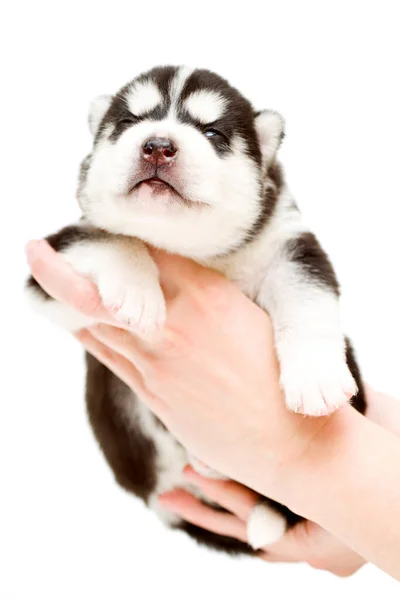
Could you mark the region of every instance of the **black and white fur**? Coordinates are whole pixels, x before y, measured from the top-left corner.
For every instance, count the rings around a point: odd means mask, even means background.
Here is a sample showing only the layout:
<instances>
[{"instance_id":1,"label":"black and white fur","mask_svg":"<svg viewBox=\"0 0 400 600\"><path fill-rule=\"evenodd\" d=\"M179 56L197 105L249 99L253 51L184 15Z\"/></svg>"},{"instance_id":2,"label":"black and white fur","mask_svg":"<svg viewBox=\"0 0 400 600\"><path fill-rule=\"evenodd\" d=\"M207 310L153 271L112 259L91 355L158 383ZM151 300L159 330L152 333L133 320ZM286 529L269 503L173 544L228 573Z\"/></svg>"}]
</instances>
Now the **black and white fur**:
<instances>
[{"instance_id":1,"label":"black and white fur","mask_svg":"<svg viewBox=\"0 0 400 600\"><path fill-rule=\"evenodd\" d=\"M283 118L274 111L255 112L250 103L223 79L210 71L160 66L136 78L113 96L103 96L92 102L89 121L94 140L92 152L81 164L78 198L83 219L47 239L75 269L93 279L105 304L119 321L147 331L164 324L166 312L157 269L143 242L191 258L224 274L271 316L287 406L291 410L313 416L329 414L353 397L354 404L362 412L366 406L357 365L341 329L339 309L339 285L327 256L306 226L286 184L276 157L284 132ZM201 541L229 551L248 552L279 539L300 518L269 499L257 506L248 523L248 545L206 532L168 514L157 503L157 494L178 487L191 488L182 477L182 468L191 459L185 450L125 385L94 359L88 356L87 402L90 421L106 458L120 484L143 499L171 526L183 528ZM73 331L90 324L90 320L51 300L32 278L27 289L34 307Z\"/></svg>"}]
</instances>

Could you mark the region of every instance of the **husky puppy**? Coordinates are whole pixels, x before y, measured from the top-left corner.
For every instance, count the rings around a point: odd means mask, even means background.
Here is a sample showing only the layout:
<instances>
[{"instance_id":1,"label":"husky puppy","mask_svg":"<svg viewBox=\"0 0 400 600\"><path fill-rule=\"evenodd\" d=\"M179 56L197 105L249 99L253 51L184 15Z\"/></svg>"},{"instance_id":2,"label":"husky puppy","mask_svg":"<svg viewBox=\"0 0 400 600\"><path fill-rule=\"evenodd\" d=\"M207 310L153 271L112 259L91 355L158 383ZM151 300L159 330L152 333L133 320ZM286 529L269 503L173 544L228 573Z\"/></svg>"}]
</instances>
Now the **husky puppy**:
<instances>
[{"instance_id":1,"label":"husky puppy","mask_svg":"<svg viewBox=\"0 0 400 600\"><path fill-rule=\"evenodd\" d=\"M273 110L256 111L248 101L224 79L210 71L176 67L158 67L135 78L112 96L100 96L90 106L89 123L93 138L93 149L81 164L77 197L83 214L81 221L49 236L48 241L76 270L95 281L104 304L120 322L146 332L163 325L167 313L156 266L144 243L193 259L222 273L272 317L282 385L289 410L313 416L326 415L351 399L358 410L365 411L365 401L359 371L349 344L342 332L339 311L339 286L333 268L313 233L305 227L276 158L284 133L284 119ZM248 522L248 545L194 526L168 513L157 504L157 495L178 486L194 491L181 475L187 461L203 469L138 399L137 395L95 359L87 355L87 381L86 396L89 419L100 446L119 484L145 501L168 525L185 530L199 541L222 550L249 553L280 538L286 529L301 519L286 508L268 499L260 501ZM73 332L94 322L55 301L31 277L26 290L35 308Z\"/></svg>"}]
</instances>

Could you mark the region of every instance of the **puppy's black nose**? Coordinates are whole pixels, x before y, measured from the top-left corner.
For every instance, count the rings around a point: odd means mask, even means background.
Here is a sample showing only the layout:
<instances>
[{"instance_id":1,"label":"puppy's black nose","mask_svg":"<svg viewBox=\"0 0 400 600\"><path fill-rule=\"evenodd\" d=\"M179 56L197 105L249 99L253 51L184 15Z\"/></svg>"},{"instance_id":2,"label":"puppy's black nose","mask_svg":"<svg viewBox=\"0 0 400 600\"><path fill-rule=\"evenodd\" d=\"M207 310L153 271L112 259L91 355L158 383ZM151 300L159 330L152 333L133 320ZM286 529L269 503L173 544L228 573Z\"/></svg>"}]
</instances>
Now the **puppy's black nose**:
<instances>
[{"instance_id":1,"label":"puppy's black nose","mask_svg":"<svg viewBox=\"0 0 400 600\"><path fill-rule=\"evenodd\" d=\"M151 138L144 143L142 147L143 153L144 158L150 162L161 164L169 163L175 159L178 150L171 140L164 138Z\"/></svg>"}]
</instances>

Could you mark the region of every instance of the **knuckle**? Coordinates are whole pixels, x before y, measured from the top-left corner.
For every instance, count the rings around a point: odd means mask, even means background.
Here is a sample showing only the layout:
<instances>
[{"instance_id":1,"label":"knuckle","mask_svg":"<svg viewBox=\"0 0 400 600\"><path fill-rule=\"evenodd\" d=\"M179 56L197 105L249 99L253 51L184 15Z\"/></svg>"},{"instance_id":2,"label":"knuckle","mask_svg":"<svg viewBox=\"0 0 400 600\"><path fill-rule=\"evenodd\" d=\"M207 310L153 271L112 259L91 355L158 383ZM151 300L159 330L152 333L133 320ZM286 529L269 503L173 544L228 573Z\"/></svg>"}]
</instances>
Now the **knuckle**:
<instances>
[{"instance_id":1,"label":"knuckle","mask_svg":"<svg viewBox=\"0 0 400 600\"><path fill-rule=\"evenodd\" d=\"M306 520L293 529L295 543L301 550L304 557L304 561L312 567L319 570L323 570L326 569L326 562L325 558L321 553L320 549L316 548L314 542L314 535L315 531L313 522Z\"/></svg>"},{"instance_id":2,"label":"knuckle","mask_svg":"<svg viewBox=\"0 0 400 600\"><path fill-rule=\"evenodd\" d=\"M189 341L185 333L178 328L169 326L164 329L163 334L158 346L158 350L155 356L155 360L159 363L159 366L168 361L182 357L183 355L187 355L189 345Z\"/></svg>"},{"instance_id":3,"label":"knuckle","mask_svg":"<svg viewBox=\"0 0 400 600\"><path fill-rule=\"evenodd\" d=\"M215 310L225 310L228 304L230 296L229 292L230 288L229 282L219 275L215 273L207 273L207 276L201 278L197 283L195 287L195 297L202 306L206 305L206 306Z\"/></svg>"},{"instance_id":4,"label":"knuckle","mask_svg":"<svg viewBox=\"0 0 400 600\"><path fill-rule=\"evenodd\" d=\"M310 523L308 520L302 522L297 526L293 530L295 537L296 544L301 545L301 547L308 550L310 547L310 538L312 534Z\"/></svg>"}]
</instances>

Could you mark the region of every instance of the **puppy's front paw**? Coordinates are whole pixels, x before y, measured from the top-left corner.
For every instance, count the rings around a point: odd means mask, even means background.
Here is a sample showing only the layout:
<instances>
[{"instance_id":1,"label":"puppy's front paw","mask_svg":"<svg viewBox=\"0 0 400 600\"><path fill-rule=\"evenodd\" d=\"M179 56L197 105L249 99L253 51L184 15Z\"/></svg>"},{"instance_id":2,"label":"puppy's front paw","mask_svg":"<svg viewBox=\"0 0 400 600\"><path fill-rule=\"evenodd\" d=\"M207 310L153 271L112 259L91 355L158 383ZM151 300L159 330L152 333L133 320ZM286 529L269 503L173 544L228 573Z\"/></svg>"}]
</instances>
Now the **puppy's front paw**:
<instances>
[{"instance_id":1,"label":"puppy's front paw","mask_svg":"<svg viewBox=\"0 0 400 600\"><path fill-rule=\"evenodd\" d=\"M292 347L289 354L281 356L281 384L285 394L287 407L292 411L312 416L323 416L332 413L351 399L357 392L357 387L346 363L345 357L340 347L328 347L324 344L319 345L317 340L312 351L300 346Z\"/></svg>"},{"instance_id":2,"label":"puppy's front paw","mask_svg":"<svg viewBox=\"0 0 400 600\"><path fill-rule=\"evenodd\" d=\"M157 281L142 283L117 280L111 277L100 279L98 286L101 297L106 308L112 313L115 318L123 324L134 328L141 332L152 332L159 328L163 327L166 317L166 311L165 300L160 286Z\"/></svg>"}]
</instances>

